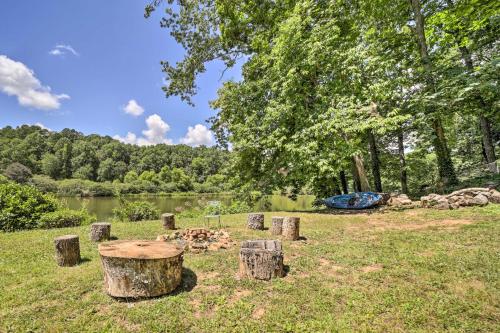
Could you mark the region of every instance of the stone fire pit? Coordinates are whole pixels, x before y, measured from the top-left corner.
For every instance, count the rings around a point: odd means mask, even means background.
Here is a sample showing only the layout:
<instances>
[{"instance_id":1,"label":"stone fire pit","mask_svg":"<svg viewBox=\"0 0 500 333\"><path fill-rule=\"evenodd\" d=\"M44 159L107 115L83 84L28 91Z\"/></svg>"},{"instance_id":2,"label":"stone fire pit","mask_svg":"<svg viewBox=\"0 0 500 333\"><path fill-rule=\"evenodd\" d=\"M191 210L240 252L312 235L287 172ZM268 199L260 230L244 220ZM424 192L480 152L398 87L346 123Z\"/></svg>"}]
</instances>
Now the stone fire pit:
<instances>
[{"instance_id":1,"label":"stone fire pit","mask_svg":"<svg viewBox=\"0 0 500 333\"><path fill-rule=\"evenodd\" d=\"M186 229L182 231L176 231L167 235L159 235L156 240L158 241L173 242L178 246L195 253L199 253L207 251L216 251L220 249L227 249L234 245L234 242L232 241L228 232L224 230L213 230L202 228L193 228L191 229Z\"/></svg>"},{"instance_id":2,"label":"stone fire pit","mask_svg":"<svg viewBox=\"0 0 500 333\"><path fill-rule=\"evenodd\" d=\"M99 244L98 249L101 257L104 273L104 282L105 288L108 294L114 297L139 298L160 296L168 293L172 291L180 284L181 280L183 257L183 250L172 244L156 241L147 241L143 240L135 241L127 241L121 240Z\"/></svg>"}]
</instances>

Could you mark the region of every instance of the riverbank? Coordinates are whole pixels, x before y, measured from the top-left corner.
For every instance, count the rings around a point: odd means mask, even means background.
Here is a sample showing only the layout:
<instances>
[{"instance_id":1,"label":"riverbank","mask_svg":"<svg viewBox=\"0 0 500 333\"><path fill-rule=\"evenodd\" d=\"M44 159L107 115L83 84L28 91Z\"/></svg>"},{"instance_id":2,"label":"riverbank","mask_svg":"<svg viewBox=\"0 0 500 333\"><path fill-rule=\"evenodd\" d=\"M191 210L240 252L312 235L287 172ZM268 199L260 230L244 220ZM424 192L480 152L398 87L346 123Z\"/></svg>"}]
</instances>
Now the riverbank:
<instances>
[{"instance_id":1,"label":"riverbank","mask_svg":"<svg viewBox=\"0 0 500 333\"><path fill-rule=\"evenodd\" d=\"M135 302L114 300L103 293L103 279L97 246L88 240L89 226L63 229L35 230L0 234L0 283L3 287L0 297L0 331L114 331L118 332L191 331L208 332L277 331L325 332L334 329L341 331L471 331L492 332L500 330L498 279L499 271L500 205L490 205L483 208L478 207L447 211L416 209L400 212L340 215L312 213L292 213L301 217L301 234L306 240L295 242L284 241L285 264L290 268L286 277L268 282L238 280L234 277L238 269L238 246L226 250L201 254L185 253L183 284L173 295ZM53 238L65 234L78 234L80 238L83 263L71 268L58 268L53 257ZM164 232L159 221L132 223L112 223L112 235L120 239L153 239ZM246 239L271 238L269 231L252 231L245 228L246 214L222 216L222 223L237 243ZM177 226L181 228L202 226L202 219L178 219ZM265 213L267 227L273 215L292 215L285 212Z\"/></svg>"}]
</instances>

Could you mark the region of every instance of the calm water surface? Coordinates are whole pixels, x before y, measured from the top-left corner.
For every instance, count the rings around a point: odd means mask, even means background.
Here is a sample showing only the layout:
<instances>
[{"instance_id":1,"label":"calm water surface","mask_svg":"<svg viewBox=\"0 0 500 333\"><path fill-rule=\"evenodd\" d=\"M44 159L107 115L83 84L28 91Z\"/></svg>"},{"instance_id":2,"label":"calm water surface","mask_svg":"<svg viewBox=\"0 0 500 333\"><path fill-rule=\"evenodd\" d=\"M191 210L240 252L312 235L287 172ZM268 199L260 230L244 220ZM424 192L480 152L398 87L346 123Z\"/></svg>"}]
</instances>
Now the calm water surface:
<instances>
[{"instance_id":1,"label":"calm water surface","mask_svg":"<svg viewBox=\"0 0 500 333\"><path fill-rule=\"evenodd\" d=\"M159 197L155 196L147 197L135 197L125 198L129 201L148 201L154 204L162 212L166 212L175 213L178 207L186 208L200 206L201 203L210 200L217 200L229 205L232 200L232 196L204 195L199 196L179 197ZM102 221L111 219L113 215L113 209L119 207L119 202L117 198L111 197L98 197L88 198L66 197L61 199L72 209L79 209L85 206L90 213L96 215L98 219ZM283 211L306 210L312 209L312 203L315 196L299 196L296 201L291 200L285 196L273 195L267 198L268 205L263 201L259 202L254 209L257 211Z\"/></svg>"}]
</instances>

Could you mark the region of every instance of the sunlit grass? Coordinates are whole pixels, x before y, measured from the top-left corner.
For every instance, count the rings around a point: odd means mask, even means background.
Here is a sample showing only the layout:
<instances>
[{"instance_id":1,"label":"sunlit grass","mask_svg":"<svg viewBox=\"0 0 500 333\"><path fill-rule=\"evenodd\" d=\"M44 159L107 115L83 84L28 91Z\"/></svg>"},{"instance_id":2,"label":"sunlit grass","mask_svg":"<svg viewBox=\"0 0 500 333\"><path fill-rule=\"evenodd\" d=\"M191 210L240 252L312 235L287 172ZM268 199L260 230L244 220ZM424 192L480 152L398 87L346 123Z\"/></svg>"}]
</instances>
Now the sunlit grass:
<instances>
[{"instance_id":1,"label":"sunlit grass","mask_svg":"<svg viewBox=\"0 0 500 333\"><path fill-rule=\"evenodd\" d=\"M238 264L238 246L225 251L196 254L186 253L184 266L195 273L186 277L183 288L173 295L135 302L117 301L104 294L100 262L96 246L88 240L89 227L30 231L0 234L0 331L81 332L85 331L200 332L263 332L402 331L427 331L492 332L500 330L500 205L482 208L463 209L454 211L414 210L400 212L348 215L301 213L301 233L307 240L295 242L284 242L285 264L290 267L286 278L263 282L236 279ZM84 263L72 268L57 268L54 258L53 239L61 234L79 234ZM112 234L120 239L153 239L163 232L160 221L135 223L112 223ZM246 215L223 216L223 223L236 241L254 238L271 238L269 231L250 231L245 228ZM202 226L204 220L177 220L178 227ZM291 213L266 213L267 227L272 215L291 215Z\"/></svg>"}]
</instances>

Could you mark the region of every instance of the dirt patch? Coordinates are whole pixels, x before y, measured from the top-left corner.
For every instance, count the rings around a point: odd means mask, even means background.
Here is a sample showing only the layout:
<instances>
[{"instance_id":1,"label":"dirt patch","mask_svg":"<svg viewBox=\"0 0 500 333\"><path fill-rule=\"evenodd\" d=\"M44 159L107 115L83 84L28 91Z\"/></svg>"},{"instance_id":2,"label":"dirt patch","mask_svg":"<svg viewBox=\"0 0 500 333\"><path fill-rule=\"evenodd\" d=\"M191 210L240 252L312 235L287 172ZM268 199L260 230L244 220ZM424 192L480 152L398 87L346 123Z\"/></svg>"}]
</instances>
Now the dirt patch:
<instances>
[{"instance_id":1,"label":"dirt patch","mask_svg":"<svg viewBox=\"0 0 500 333\"><path fill-rule=\"evenodd\" d=\"M430 258L428 257L432 257L436 254L432 251L426 251L419 253L420 256Z\"/></svg>"},{"instance_id":2,"label":"dirt patch","mask_svg":"<svg viewBox=\"0 0 500 333\"><path fill-rule=\"evenodd\" d=\"M256 309L255 309L252 314L252 318L255 319L261 319L265 314L265 308L261 307L260 307Z\"/></svg>"},{"instance_id":3,"label":"dirt patch","mask_svg":"<svg viewBox=\"0 0 500 333\"><path fill-rule=\"evenodd\" d=\"M363 273L367 273L381 271L383 269L383 265L379 264L374 264L366 266L365 266L361 268L361 270Z\"/></svg>"},{"instance_id":4,"label":"dirt patch","mask_svg":"<svg viewBox=\"0 0 500 333\"><path fill-rule=\"evenodd\" d=\"M320 258L319 260L320 266L326 266L330 265L330 261L329 260L324 258Z\"/></svg>"},{"instance_id":5,"label":"dirt patch","mask_svg":"<svg viewBox=\"0 0 500 333\"><path fill-rule=\"evenodd\" d=\"M247 297L252 294L252 291L244 289L240 290L238 288L230 298L228 303L231 304L233 304L237 302L241 299L245 297Z\"/></svg>"},{"instance_id":6,"label":"dirt patch","mask_svg":"<svg viewBox=\"0 0 500 333\"><path fill-rule=\"evenodd\" d=\"M217 309L217 305L205 311L201 311L201 301L197 299L194 299L189 302L190 304L193 308L193 314L196 319L205 318L213 317Z\"/></svg>"},{"instance_id":7,"label":"dirt patch","mask_svg":"<svg viewBox=\"0 0 500 333\"><path fill-rule=\"evenodd\" d=\"M371 219L364 223L353 225L346 229L351 230L367 229L375 231L396 230L421 230L431 228L454 229L458 229L460 226L467 225L474 223L474 221L465 219L455 219L435 220L412 222L391 222L379 219Z\"/></svg>"},{"instance_id":8,"label":"dirt patch","mask_svg":"<svg viewBox=\"0 0 500 333\"><path fill-rule=\"evenodd\" d=\"M209 291L213 292L218 291L222 288L221 287L220 285L198 285L194 288L196 289L205 291Z\"/></svg>"},{"instance_id":9,"label":"dirt patch","mask_svg":"<svg viewBox=\"0 0 500 333\"><path fill-rule=\"evenodd\" d=\"M208 273L203 272L199 272L198 274L197 272L197 280L200 282L208 279L212 279L218 277L220 274L217 272L206 272Z\"/></svg>"}]
</instances>

